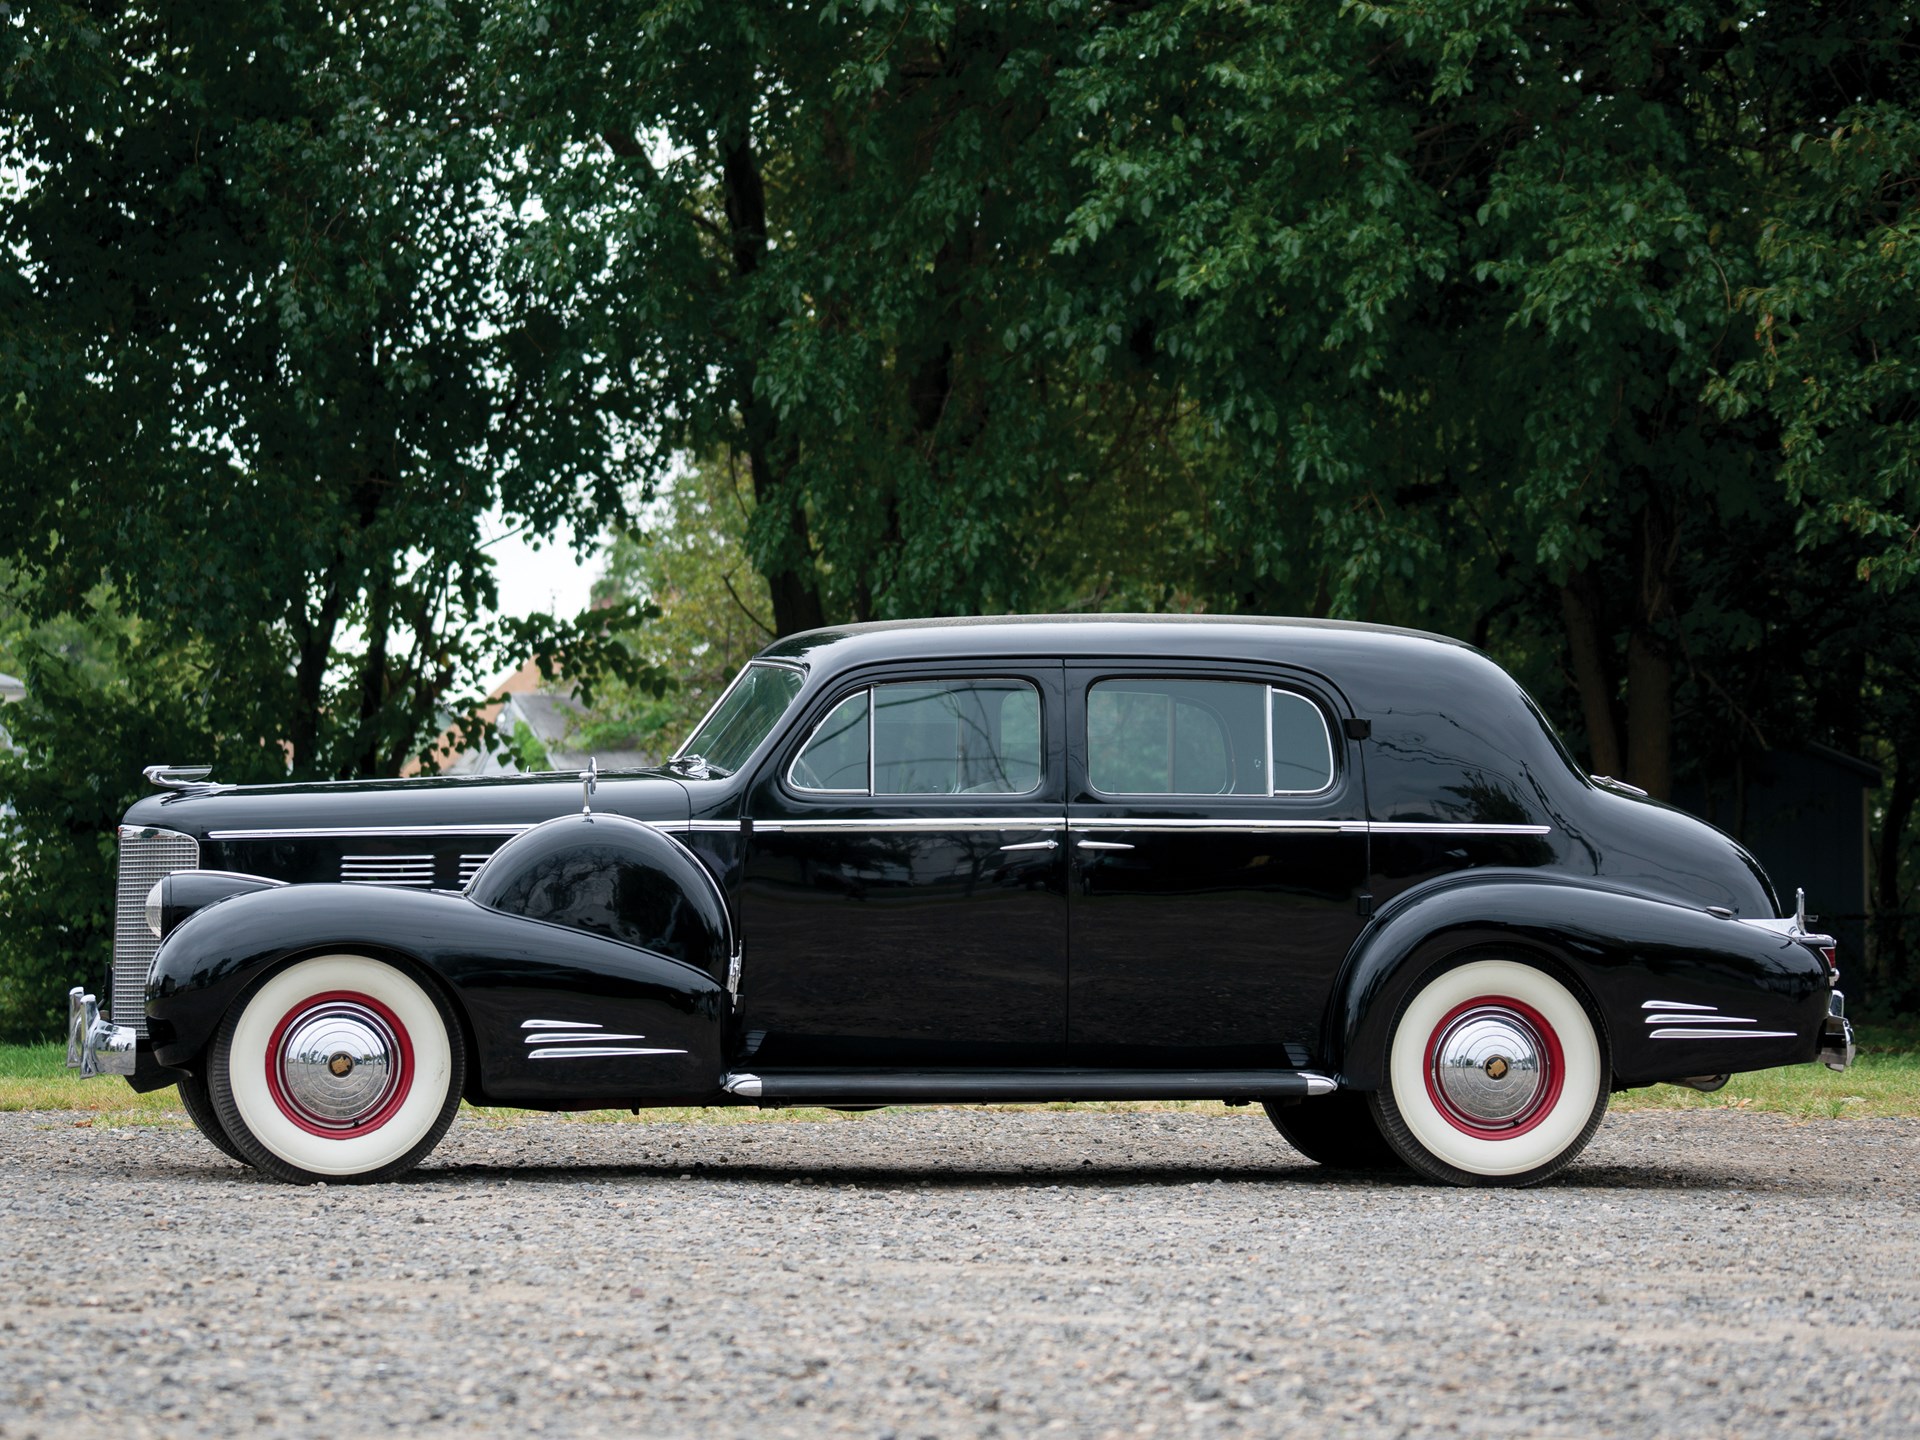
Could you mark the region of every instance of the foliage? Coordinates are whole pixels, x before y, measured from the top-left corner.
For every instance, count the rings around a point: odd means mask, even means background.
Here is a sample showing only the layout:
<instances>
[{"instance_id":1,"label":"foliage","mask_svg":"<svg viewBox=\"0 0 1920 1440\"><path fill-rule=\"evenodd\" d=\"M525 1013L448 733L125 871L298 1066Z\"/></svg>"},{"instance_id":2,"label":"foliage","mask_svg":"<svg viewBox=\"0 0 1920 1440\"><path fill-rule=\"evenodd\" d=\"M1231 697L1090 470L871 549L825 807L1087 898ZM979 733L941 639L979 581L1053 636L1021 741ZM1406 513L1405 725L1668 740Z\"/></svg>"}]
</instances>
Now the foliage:
<instances>
[{"instance_id":1,"label":"foliage","mask_svg":"<svg viewBox=\"0 0 1920 1440\"><path fill-rule=\"evenodd\" d=\"M774 636L764 581L745 554L745 538L755 506L742 465L730 451L696 464L666 482L639 526L616 535L594 593L597 602L641 603L659 617L643 630L626 632L625 640L656 674L674 678L671 690L620 684L603 687L601 702L575 738L585 747L610 744L646 750L664 758L689 734L748 658Z\"/></svg>"}]
</instances>

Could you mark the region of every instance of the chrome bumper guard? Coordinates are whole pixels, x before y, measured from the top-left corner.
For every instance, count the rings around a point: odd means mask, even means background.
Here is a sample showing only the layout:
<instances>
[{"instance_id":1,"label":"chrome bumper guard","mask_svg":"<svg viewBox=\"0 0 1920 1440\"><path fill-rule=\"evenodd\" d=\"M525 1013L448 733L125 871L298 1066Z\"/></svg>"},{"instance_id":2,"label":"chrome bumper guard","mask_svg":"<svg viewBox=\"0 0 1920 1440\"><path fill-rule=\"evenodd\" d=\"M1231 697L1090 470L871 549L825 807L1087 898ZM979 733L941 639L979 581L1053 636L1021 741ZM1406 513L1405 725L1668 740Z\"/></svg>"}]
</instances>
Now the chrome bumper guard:
<instances>
[{"instance_id":1,"label":"chrome bumper guard","mask_svg":"<svg viewBox=\"0 0 1920 1440\"><path fill-rule=\"evenodd\" d=\"M136 1071L136 1036L133 1028L114 1025L101 1016L96 997L77 986L70 989L67 1049L67 1068L79 1070L83 1079L102 1074L133 1076Z\"/></svg>"},{"instance_id":2,"label":"chrome bumper guard","mask_svg":"<svg viewBox=\"0 0 1920 1440\"><path fill-rule=\"evenodd\" d=\"M1855 1059L1856 1049L1851 1026L1844 1013L1844 994L1836 989L1830 995L1828 1016L1823 1025L1818 1059L1830 1069L1839 1072L1847 1070Z\"/></svg>"}]
</instances>

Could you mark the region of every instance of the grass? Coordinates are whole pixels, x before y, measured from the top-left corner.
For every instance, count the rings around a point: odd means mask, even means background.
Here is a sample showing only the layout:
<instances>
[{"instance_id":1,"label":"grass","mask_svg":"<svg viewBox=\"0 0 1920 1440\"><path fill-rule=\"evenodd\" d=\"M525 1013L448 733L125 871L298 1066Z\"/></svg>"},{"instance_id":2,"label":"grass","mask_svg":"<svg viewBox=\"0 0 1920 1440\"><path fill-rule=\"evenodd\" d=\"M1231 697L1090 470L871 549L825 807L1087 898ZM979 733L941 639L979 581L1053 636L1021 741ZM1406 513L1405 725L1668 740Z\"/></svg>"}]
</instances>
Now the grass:
<instances>
[{"instance_id":1,"label":"grass","mask_svg":"<svg viewBox=\"0 0 1920 1440\"><path fill-rule=\"evenodd\" d=\"M1658 1086L1613 1096L1612 1107L1621 1111L1732 1108L1804 1118L1920 1117L1920 1030L1868 1026L1859 1031L1860 1055L1852 1070L1840 1075L1813 1064L1736 1075L1724 1089L1708 1095L1676 1086ZM59 1112L79 1126L166 1125L186 1123L172 1087L136 1096L115 1076L84 1081L65 1067L64 1045L0 1045L0 1111ZM563 1118L578 1122L753 1124L859 1120L859 1114L808 1107L778 1111L744 1107L675 1107L640 1111L608 1110L569 1112ZM1219 1102L1098 1102L1094 1105L1007 1106L1011 1109L1181 1110L1224 1114ZM481 1123L502 1123L533 1113L508 1109L481 1109L468 1112Z\"/></svg>"}]
</instances>

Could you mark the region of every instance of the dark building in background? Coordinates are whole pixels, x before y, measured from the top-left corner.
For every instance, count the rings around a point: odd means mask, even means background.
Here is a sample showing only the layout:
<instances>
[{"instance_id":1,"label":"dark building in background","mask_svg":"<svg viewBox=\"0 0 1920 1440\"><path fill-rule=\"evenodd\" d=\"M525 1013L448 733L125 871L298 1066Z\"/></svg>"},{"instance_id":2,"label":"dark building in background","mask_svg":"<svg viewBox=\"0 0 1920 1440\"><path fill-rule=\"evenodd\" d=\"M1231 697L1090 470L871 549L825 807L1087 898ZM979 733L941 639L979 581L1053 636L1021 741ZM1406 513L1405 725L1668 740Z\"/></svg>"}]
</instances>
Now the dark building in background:
<instances>
[{"instance_id":1,"label":"dark building in background","mask_svg":"<svg viewBox=\"0 0 1920 1440\"><path fill-rule=\"evenodd\" d=\"M1825 746L1811 745L1751 754L1732 772L1683 782L1675 787L1674 802L1734 836L1760 860L1790 910L1796 888L1805 889L1809 911L1839 942L1850 1002L1864 977L1861 970L1869 905L1869 794L1883 783L1880 769Z\"/></svg>"}]
</instances>

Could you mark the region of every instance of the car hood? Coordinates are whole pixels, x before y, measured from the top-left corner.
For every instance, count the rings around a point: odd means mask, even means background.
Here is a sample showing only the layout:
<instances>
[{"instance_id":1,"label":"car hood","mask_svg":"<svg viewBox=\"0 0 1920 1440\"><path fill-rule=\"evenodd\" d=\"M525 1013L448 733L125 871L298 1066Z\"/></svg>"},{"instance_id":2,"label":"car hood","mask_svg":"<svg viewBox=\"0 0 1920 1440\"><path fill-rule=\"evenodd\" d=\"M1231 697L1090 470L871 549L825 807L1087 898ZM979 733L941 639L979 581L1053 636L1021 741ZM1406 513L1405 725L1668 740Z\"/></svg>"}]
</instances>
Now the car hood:
<instances>
[{"instance_id":1,"label":"car hood","mask_svg":"<svg viewBox=\"0 0 1920 1440\"><path fill-rule=\"evenodd\" d=\"M580 810L584 799L582 782L570 773L515 776L453 777L228 787L183 791L145 797L127 811L125 825L158 827L204 839L225 832L378 830L395 831L455 827L517 829ZM685 822L690 816L689 792L677 781L656 771L602 775L591 801L593 810L645 821Z\"/></svg>"}]
</instances>

